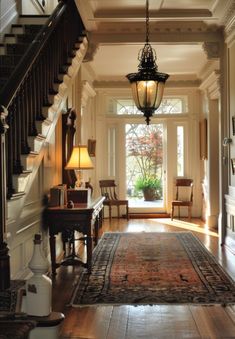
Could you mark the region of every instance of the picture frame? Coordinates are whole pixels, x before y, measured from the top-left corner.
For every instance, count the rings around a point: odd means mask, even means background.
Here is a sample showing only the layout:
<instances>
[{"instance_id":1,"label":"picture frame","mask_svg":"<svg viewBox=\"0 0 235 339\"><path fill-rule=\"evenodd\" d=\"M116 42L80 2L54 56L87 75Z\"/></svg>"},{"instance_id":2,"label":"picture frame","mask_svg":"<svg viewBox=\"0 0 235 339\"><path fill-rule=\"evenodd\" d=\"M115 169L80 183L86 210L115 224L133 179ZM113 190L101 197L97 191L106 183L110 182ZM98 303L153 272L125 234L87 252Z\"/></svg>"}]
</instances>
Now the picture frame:
<instances>
[{"instance_id":1,"label":"picture frame","mask_svg":"<svg viewBox=\"0 0 235 339\"><path fill-rule=\"evenodd\" d=\"M231 158L231 164L232 174L235 175L235 158Z\"/></svg>"},{"instance_id":2,"label":"picture frame","mask_svg":"<svg viewBox=\"0 0 235 339\"><path fill-rule=\"evenodd\" d=\"M90 156L91 157L95 157L96 153L96 140L90 139L88 139L88 152Z\"/></svg>"},{"instance_id":3,"label":"picture frame","mask_svg":"<svg viewBox=\"0 0 235 339\"><path fill-rule=\"evenodd\" d=\"M232 135L235 136L235 116L232 116Z\"/></svg>"}]
</instances>

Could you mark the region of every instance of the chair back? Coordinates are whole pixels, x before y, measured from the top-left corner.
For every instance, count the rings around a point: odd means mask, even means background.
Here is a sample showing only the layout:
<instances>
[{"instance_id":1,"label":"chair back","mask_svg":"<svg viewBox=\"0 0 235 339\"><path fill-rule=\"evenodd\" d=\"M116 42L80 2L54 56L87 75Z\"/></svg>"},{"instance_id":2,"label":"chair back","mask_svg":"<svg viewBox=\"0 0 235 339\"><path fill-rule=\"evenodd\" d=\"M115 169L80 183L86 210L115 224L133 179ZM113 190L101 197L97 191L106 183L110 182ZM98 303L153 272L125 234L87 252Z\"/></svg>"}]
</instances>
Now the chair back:
<instances>
[{"instance_id":1,"label":"chair back","mask_svg":"<svg viewBox=\"0 0 235 339\"><path fill-rule=\"evenodd\" d=\"M192 179L188 179L182 178L180 179L176 179L175 185L176 187L176 200L188 201L192 202L193 200L193 181Z\"/></svg>"},{"instance_id":2,"label":"chair back","mask_svg":"<svg viewBox=\"0 0 235 339\"><path fill-rule=\"evenodd\" d=\"M100 180L99 183L101 191L101 195L104 196L106 200L118 200L118 198L116 192L116 187L115 180Z\"/></svg>"}]
</instances>

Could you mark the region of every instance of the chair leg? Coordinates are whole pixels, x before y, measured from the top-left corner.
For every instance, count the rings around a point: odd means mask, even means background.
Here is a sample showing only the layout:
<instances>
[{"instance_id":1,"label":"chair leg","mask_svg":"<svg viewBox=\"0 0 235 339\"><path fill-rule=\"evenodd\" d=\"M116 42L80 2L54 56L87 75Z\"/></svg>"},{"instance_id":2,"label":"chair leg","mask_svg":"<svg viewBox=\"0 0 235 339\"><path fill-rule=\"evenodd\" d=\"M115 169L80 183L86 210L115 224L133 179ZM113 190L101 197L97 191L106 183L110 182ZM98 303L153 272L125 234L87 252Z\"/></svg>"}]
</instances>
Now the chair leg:
<instances>
[{"instance_id":1,"label":"chair leg","mask_svg":"<svg viewBox=\"0 0 235 339\"><path fill-rule=\"evenodd\" d=\"M188 209L188 219L191 220L191 206L189 206Z\"/></svg>"},{"instance_id":2,"label":"chair leg","mask_svg":"<svg viewBox=\"0 0 235 339\"><path fill-rule=\"evenodd\" d=\"M174 206L172 204L171 215L171 220L173 220L174 214Z\"/></svg>"},{"instance_id":3,"label":"chair leg","mask_svg":"<svg viewBox=\"0 0 235 339\"><path fill-rule=\"evenodd\" d=\"M129 207L130 206L126 205L126 217L128 221L129 219Z\"/></svg>"},{"instance_id":4,"label":"chair leg","mask_svg":"<svg viewBox=\"0 0 235 339\"><path fill-rule=\"evenodd\" d=\"M112 217L111 216L112 211L110 210L112 209L110 204L109 209L109 219L111 220Z\"/></svg>"}]
</instances>

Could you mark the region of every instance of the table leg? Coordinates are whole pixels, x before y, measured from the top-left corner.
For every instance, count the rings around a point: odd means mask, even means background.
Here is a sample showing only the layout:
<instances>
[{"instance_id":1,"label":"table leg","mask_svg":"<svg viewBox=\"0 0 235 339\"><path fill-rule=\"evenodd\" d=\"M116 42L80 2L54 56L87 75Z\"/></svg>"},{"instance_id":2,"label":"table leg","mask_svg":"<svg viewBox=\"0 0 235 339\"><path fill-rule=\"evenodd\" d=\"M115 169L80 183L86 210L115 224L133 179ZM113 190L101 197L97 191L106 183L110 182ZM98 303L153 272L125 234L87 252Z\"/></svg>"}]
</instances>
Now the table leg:
<instances>
[{"instance_id":1,"label":"table leg","mask_svg":"<svg viewBox=\"0 0 235 339\"><path fill-rule=\"evenodd\" d=\"M91 235L87 235L87 265L88 273L91 273L92 263L92 239Z\"/></svg>"},{"instance_id":2,"label":"table leg","mask_svg":"<svg viewBox=\"0 0 235 339\"><path fill-rule=\"evenodd\" d=\"M96 246L98 242L98 238L99 224L99 215L97 215L94 223L94 242L95 246Z\"/></svg>"},{"instance_id":3,"label":"table leg","mask_svg":"<svg viewBox=\"0 0 235 339\"><path fill-rule=\"evenodd\" d=\"M50 235L50 240L49 238L50 244L50 249L51 259L51 263L52 275L55 276L56 274L56 255L55 242L56 238L54 234Z\"/></svg>"}]
</instances>

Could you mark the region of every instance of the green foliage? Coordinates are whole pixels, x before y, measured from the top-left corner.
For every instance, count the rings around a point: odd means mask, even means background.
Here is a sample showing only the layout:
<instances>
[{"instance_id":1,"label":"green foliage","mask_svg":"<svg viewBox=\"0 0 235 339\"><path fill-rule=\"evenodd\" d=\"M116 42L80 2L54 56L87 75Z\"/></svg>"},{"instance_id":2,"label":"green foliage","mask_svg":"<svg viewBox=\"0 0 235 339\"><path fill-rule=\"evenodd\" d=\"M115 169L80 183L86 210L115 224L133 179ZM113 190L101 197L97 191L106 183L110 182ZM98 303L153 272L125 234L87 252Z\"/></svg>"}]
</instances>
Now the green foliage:
<instances>
[{"instance_id":1,"label":"green foliage","mask_svg":"<svg viewBox=\"0 0 235 339\"><path fill-rule=\"evenodd\" d=\"M143 191L148 188L154 189L160 193L162 191L162 187L161 180L158 178L154 176L148 176L144 177L138 177L135 183L135 187L136 191Z\"/></svg>"}]
</instances>

